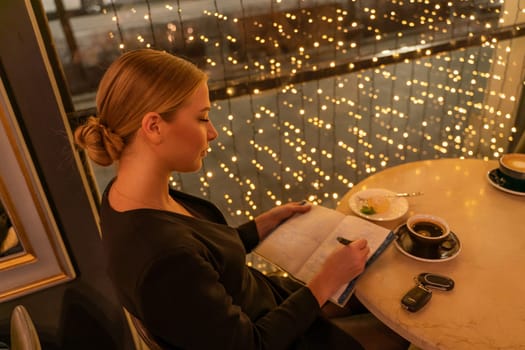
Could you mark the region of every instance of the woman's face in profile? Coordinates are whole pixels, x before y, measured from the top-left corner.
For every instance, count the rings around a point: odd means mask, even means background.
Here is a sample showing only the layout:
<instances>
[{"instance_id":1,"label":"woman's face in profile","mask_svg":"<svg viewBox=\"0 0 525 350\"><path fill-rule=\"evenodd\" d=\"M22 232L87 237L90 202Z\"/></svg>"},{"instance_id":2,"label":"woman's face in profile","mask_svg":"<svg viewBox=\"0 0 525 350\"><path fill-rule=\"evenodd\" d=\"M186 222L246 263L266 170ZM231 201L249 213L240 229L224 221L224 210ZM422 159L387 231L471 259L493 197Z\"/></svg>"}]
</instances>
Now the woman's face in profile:
<instances>
[{"instance_id":1,"label":"woman's face in profile","mask_svg":"<svg viewBox=\"0 0 525 350\"><path fill-rule=\"evenodd\" d=\"M218 134L209 117L210 105L208 86L206 82L202 82L170 121L163 121L163 141L159 148L160 155L172 171L183 172L194 172L199 170L202 165L202 159L206 156L209 145L208 143L216 138Z\"/></svg>"}]
</instances>

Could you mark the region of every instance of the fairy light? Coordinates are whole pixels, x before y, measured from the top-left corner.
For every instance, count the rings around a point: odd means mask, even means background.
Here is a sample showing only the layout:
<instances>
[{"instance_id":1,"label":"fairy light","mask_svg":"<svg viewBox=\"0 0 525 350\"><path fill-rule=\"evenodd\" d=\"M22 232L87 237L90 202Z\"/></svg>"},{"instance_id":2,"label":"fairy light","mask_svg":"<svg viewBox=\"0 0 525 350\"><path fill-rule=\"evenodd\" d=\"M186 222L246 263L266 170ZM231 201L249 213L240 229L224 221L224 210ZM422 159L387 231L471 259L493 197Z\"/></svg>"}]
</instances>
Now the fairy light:
<instances>
[{"instance_id":1,"label":"fairy light","mask_svg":"<svg viewBox=\"0 0 525 350\"><path fill-rule=\"evenodd\" d=\"M210 75L210 88L225 87L226 99L213 101L210 116L219 133L205 162L206 166L200 176L180 174L170 179L170 186L212 198L230 217L233 223L252 218L262 210L293 200L303 200L334 207L348 189L365 177L388 167L408 161L445 157L471 157L493 159L502 154L517 132L514 113L519 102L519 82L513 92L502 85L516 77L516 63L509 59L519 51L510 40L498 41L489 34L499 26L514 24L512 16L502 9L519 8L516 1L483 1L474 7L467 1L432 2L387 0L376 6L358 7L356 1L336 1L329 4L307 1L290 2L271 0L266 12L252 9L241 1L239 10L234 11L217 1L199 8L185 3L158 4L146 0L152 11L138 4L102 9L100 15L107 27L104 37L113 47L115 53L142 47L153 47L192 56ZM431 44L451 40L464 34L472 38L483 31L480 45L444 52L434 52ZM348 71L323 79L294 83L294 77L342 67ZM408 51L416 52L419 56L405 59L392 64L383 64L383 57L399 58ZM270 91L259 84L266 79L280 79L283 84ZM363 70L356 58L367 57L374 68ZM525 10L520 9L515 18L522 18ZM247 83L234 86L230 82L238 80Z\"/></svg>"}]
</instances>

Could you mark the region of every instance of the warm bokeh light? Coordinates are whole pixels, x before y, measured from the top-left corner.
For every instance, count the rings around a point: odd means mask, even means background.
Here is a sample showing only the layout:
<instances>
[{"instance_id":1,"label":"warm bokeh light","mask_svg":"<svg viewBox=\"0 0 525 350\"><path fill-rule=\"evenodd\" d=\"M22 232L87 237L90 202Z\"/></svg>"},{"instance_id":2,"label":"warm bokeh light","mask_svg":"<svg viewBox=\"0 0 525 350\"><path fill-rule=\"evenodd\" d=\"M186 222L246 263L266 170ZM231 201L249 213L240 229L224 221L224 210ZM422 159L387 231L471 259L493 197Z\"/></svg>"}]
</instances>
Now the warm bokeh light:
<instances>
[{"instance_id":1,"label":"warm bokeh light","mask_svg":"<svg viewBox=\"0 0 525 350\"><path fill-rule=\"evenodd\" d=\"M164 2L150 0L102 8L97 16L104 46L79 40L80 57L87 66L89 57L112 57L125 50L142 47L155 47L189 57L210 74L210 91L223 91L213 102L211 117L220 135L213 144L200 175L174 175L170 185L211 199L230 215L231 222L241 222L274 205L302 199L333 207L346 191L363 178L394 165L410 161L443 157L498 158L516 135L516 111L520 98L524 46L522 38L499 40L491 35L499 28L524 23L525 15L516 1L440 1L436 0L396 1L351 0L326 3L310 0L291 1L271 0ZM473 39L473 44L458 45Z\"/></svg>"}]
</instances>

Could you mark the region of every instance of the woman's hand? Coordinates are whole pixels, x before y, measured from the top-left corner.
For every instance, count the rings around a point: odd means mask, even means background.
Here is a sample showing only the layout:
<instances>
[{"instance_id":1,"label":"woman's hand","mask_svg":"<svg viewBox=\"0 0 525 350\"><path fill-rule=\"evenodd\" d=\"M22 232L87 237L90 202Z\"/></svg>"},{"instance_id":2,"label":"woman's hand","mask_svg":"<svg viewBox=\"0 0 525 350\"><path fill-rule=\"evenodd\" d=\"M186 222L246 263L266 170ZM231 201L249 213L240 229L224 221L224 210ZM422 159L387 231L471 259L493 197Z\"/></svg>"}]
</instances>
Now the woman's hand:
<instances>
[{"instance_id":1,"label":"woman's hand","mask_svg":"<svg viewBox=\"0 0 525 350\"><path fill-rule=\"evenodd\" d=\"M275 207L264 213L256 217L255 221L261 242L265 238L281 223L293 215L297 213L304 213L310 210L311 204L305 201L300 202L291 202L284 205L279 206Z\"/></svg>"},{"instance_id":2,"label":"woman's hand","mask_svg":"<svg viewBox=\"0 0 525 350\"><path fill-rule=\"evenodd\" d=\"M308 284L308 286L318 301L320 306L323 306L326 301L343 285L359 275L364 271L365 264L370 250L367 241L363 239L359 239L346 246L342 245L328 256L320 271L316 274Z\"/></svg>"}]
</instances>

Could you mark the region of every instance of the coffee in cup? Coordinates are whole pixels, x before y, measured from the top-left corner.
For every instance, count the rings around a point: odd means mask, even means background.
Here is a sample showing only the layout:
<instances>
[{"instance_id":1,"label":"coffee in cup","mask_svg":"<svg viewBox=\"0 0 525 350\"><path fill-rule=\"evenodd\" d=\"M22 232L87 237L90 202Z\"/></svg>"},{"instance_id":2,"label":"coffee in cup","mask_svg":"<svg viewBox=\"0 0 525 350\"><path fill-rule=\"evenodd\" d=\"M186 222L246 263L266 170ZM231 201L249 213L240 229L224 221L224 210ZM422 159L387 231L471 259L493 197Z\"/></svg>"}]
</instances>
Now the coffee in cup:
<instances>
[{"instance_id":1,"label":"coffee in cup","mask_svg":"<svg viewBox=\"0 0 525 350\"><path fill-rule=\"evenodd\" d=\"M506 154L502 156L499 160L499 168L500 172L509 177L519 180L525 180L525 154L515 153L509 153L511 154Z\"/></svg>"},{"instance_id":2,"label":"coffee in cup","mask_svg":"<svg viewBox=\"0 0 525 350\"><path fill-rule=\"evenodd\" d=\"M443 219L434 215L422 214L414 214L407 221L407 227L411 237L419 242L427 244L435 244L443 242L447 238L450 233L449 224Z\"/></svg>"}]
</instances>

